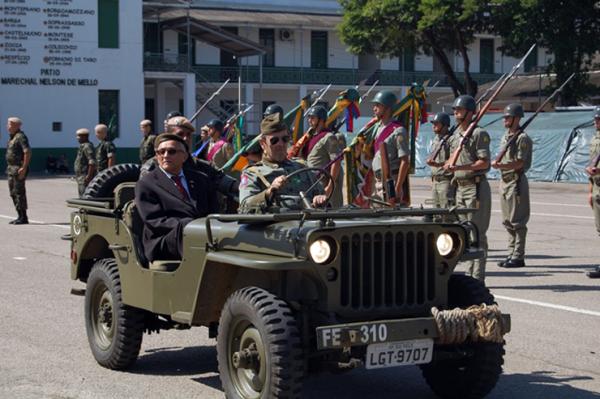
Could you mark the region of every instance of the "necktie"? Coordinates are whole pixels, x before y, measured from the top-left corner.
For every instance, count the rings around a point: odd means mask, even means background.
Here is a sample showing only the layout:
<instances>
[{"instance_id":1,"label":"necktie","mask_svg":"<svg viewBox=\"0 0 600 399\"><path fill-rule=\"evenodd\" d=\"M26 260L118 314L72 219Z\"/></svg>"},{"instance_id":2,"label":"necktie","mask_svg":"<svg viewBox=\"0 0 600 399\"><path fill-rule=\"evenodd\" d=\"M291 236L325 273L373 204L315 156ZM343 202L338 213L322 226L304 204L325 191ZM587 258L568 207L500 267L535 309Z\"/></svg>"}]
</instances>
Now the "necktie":
<instances>
[{"instance_id":1,"label":"necktie","mask_svg":"<svg viewBox=\"0 0 600 399\"><path fill-rule=\"evenodd\" d=\"M171 177L175 184L178 189L182 195L184 199L189 199L189 196L183 185L181 181L181 177L179 175L175 175Z\"/></svg>"}]
</instances>

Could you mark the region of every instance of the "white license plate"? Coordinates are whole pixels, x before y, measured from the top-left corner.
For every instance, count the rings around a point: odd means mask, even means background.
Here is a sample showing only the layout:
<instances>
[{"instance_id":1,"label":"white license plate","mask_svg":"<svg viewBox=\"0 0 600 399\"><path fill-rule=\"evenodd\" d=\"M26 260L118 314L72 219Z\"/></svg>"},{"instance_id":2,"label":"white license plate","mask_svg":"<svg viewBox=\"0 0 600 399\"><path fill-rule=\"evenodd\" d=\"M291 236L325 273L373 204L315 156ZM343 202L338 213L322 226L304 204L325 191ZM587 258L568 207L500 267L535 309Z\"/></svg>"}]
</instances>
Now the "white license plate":
<instances>
[{"instance_id":1,"label":"white license plate","mask_svg":"<svg viewBox=\"0 0 600 399\"><path fill-rule=\"evenodd\" d=\"M431 362L433 349L433 339L417 339L412 340L372 344L368 345L366 354L365 365L367 369L371 369L391 367L409 365L422 364Z\"/></svg>"}]
</instances>

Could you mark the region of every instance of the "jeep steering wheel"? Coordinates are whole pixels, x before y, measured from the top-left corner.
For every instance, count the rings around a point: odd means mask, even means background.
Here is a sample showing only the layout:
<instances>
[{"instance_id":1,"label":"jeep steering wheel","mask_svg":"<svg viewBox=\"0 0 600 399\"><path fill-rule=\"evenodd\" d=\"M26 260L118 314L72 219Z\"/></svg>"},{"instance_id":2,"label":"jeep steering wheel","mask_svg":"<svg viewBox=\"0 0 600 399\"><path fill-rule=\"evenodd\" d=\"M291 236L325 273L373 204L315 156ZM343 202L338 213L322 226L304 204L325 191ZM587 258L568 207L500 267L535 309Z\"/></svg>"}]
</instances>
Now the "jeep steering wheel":
<instances>
[{"instance_id":1,"label":"jeep steering wheel","mask_svg":"<svg viewBox=\"0 0 600 399\"><path fill-rule=\"evenodd\" d=\"M335 182L332 177L330 173L326 170L321 168L311 167L307 167L305 168L299 169L292 172L286 176L286 180L290 178L297 175L310 172L317 172L317 177L315 182L308 188L304 194L308 194L309 192L313 190L320 181L321 177L320 175L324 175L328 179L327 183L331 182L333 188L329 194L325 194L326 198L325 204L329 203L329 201L335 189ZM277 191L274 194L275 197L281 196Z\"/></svg>"}]
</instances>

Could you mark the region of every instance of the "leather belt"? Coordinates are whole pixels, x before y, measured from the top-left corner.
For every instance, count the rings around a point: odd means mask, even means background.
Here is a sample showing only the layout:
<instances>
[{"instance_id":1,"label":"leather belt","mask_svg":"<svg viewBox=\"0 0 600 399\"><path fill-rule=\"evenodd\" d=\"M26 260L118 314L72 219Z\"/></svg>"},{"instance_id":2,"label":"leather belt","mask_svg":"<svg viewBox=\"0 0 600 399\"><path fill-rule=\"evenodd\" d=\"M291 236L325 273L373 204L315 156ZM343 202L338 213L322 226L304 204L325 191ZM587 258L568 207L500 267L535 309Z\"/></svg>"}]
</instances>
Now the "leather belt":
<instances>
[{"instance_id":1,"label":"leather belt","mask_svg":"<svg viewBox=\"0 0 600 399\"><path fill-rule=\"evenodd\" d=\"M439 175L434 175L436 176L432 176L432 181L439 182L445 181L449 181L453 178L451 176Z\"/></svg>"},{"instance_id":2,"label":"leather belt","mask_svg":"<svg viewBox=\"0 0 600 399\"><path fill-rule=\"evenodd\" d=\"M454 180L458 186L463 186L474 185L480 183L483 177L481 176L474 176L476 177L466 178L455 178Z\"/></svg>"}]
</instances>

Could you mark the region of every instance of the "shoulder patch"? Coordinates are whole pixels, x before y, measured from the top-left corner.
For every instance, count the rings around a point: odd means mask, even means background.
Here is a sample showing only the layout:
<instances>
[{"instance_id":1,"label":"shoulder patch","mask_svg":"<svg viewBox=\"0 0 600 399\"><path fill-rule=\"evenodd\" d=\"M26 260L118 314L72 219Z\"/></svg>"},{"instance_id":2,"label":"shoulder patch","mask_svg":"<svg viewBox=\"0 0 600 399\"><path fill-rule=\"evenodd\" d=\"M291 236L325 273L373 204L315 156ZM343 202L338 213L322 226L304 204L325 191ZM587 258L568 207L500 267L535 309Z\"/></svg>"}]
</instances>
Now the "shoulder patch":
<instances>
[{"instance_id":1,"label":"shoulder patch","mask_svg":"<svg viewBox=\"0 0 600 399\"><path fill-rule=\"evenodd\" d=\"M245 188L248 184L248 180L249 182L248 176L246 174L242 174L239 186L239 188Z\"/></svg>"}]
</instances>

